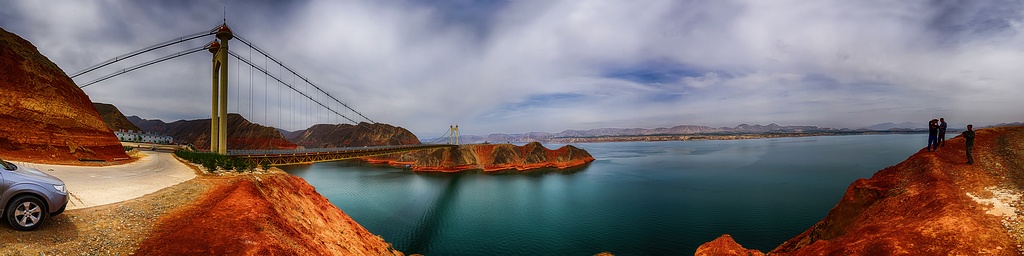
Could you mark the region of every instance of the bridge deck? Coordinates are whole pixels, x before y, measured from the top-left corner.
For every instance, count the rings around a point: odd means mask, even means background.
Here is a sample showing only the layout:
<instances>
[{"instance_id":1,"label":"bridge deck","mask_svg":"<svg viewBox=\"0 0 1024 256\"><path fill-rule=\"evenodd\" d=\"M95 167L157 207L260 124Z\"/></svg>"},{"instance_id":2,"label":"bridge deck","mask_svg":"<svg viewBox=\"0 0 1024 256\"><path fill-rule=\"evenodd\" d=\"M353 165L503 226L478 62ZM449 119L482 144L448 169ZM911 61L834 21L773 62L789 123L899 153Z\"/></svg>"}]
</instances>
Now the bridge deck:
<instances>
[{"instance_id":1,"label":"bridge deck","mask_svg":"<svg viewBox=\"0 0 1024 256\"><path fill-rule=\"evenodd\" d=\"M226 154L230 157L243 159L247 162L260 165L264 163L274 166L301 164L308 164L318 162L334 161L366 157L385 155L403 152L435 148L454 147L458 145L440 144L441 145L433 144L431 145L412 145L357 147L337 148L304 149L290 150L229 150Z\"/></svg>"}]
</instances>

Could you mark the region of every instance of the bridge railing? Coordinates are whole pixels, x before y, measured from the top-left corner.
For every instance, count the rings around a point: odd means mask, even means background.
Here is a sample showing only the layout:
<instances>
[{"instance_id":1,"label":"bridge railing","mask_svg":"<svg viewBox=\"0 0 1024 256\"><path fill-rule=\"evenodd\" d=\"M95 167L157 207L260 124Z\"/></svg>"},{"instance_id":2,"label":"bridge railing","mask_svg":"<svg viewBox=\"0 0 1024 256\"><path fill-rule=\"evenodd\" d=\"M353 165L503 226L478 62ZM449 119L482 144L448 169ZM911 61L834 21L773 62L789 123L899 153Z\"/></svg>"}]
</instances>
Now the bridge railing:
<instances>
[{"instance_id":1,"label":"bridge railing","mask_svg":"<svg viewBox=\"0 0 1024 256\"><path fill-rule=\"evenodd\" d=\"M383 149L391 149L412 148L428 146L435 146L437 145L419 145L375 146L353 147L327 148L316 148L294 149L289 150L285 149L279 150L228 150L226 155L233 156L269 155L285 155L308 154L333 153L344 152L371 151Z\"/></svg>"}]
</instances>

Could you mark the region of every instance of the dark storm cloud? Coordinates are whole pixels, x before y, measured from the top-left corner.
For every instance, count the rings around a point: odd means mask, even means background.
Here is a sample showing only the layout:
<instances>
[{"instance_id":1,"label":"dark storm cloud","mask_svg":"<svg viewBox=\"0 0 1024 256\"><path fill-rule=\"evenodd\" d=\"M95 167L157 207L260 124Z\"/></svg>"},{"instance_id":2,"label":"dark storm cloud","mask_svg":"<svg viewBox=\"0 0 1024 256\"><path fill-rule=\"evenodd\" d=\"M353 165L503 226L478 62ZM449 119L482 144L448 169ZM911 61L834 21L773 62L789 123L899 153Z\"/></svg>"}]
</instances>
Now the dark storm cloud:
<instances>
[{"instance_id":1,"label":"dark storm cloud","mask_svg":"<svg viewBox=\"0 0 1024 256\"><path fill-rule=\"evenodd\" d=\"M961 43L965 40L977 39L1014 33L1014 22L1019 22L1021 13L1024 8L1024 2L1011 0L987 1L945 0L933 0L930 5L934 8L934 14L928 22L928 28L934 29L941 42L953 44Z\"/></svg>"}]
</instances>

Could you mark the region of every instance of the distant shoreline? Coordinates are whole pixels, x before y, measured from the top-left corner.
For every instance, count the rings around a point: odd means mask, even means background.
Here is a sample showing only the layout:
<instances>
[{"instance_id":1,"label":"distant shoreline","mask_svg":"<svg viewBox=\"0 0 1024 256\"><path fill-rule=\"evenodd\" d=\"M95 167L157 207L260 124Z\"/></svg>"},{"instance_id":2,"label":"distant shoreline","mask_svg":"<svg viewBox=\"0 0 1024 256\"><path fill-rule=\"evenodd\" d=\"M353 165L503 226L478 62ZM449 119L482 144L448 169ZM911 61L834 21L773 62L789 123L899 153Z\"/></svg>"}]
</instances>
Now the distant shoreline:
<instances>
[{"instance_id":1,"label":"distant shoreline","mask_svg":"<svg viewBox=\"0 0 1024 256\"><path fill-rule=\"evenodd\" d=\"M536 141L546 143L560 143L564 144L577 143L631 142L658 141L688 141L711 140L738 140L753 139L776 138L801 137L834 136L859 135L896 134L924 134L928 131L912 130L914 131L832 131L810 132L789 132L767 133L711 133L689 134L664 134L642 135L618 135L602 136L580 137L559 137L541 140ZM492 141L475 142L476 143L521 143L527 141L510 141L506 142ZM946 135L956 135L960 131L949 130Z\"/></svg>"}]
</instances>

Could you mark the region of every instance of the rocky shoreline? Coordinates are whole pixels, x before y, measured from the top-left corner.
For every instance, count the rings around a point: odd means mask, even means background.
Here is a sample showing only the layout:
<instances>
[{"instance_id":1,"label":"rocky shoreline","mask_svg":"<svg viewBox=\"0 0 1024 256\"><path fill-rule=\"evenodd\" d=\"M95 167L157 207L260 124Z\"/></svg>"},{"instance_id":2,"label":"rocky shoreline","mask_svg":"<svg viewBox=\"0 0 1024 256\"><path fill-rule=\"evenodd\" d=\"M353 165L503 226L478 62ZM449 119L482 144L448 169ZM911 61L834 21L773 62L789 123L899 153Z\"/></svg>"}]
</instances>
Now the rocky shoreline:
<instances>
[{"instance_id":1,"label":"rocky shoreline","mask_svg":"<svg viewBox=\"0 0 1024 256\"><path fill-rule=\"evenodd\" d=\"M538 142L534 142L521 146L517 146L510 144L484 144L462 145L456 148L443 148L428 150L423 150L400 154L362 159L369 163L411 169L418 172L458 172L472 170L481 170L486 172L505 171L524 171L548 168L565 169L582 166L595 160L586 150L571 145L567 145L554 150L548 149Z\"/></svg>"},{"instance_id":2,"label":"rocky shoreline","mask_svg":"<svg viewBox=\"0 0 1024 256\"><path fill-rule=\"evenodd\" d=\"M979 160L973 165L965 164L964 138L958 137L948 140L946 146L935 152L920 151L899 164L880 170L869 179L859 179L849 186L844 196L825 218L802 233L773 249L770 255L880 255L897 254L920 255L1024 255L1024 203L1021 199L1024 188L1024 153L1024 127L1001 127L977 130L974 158ZM714 241L703 244L695 255L761 255L759 251L746 249L726 234Z\"/></svg>"}]
</instances>

